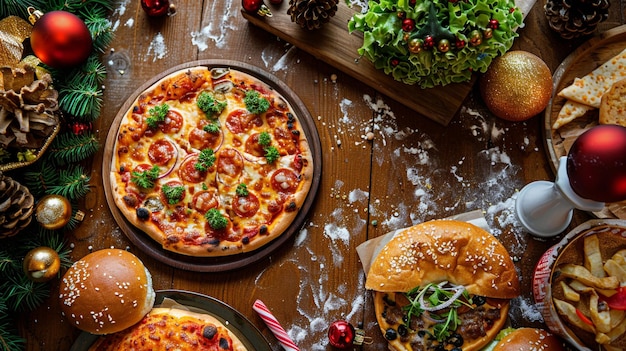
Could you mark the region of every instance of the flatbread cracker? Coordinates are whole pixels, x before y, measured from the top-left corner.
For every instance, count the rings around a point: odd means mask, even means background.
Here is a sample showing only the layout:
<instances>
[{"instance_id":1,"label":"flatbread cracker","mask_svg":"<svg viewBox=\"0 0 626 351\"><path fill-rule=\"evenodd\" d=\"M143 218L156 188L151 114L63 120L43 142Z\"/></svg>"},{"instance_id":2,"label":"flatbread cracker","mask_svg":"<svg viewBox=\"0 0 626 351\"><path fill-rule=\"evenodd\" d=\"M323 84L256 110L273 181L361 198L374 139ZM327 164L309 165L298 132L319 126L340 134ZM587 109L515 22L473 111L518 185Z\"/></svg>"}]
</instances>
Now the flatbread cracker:
<instances>
[{"instance_id":1,"label":"flatbread cracker","mask_svg":"<svg viewBox=\"0 0 626 351\"><path fill-rule=\"evenodd\" d=\"M552 127L555 130L572 121L575 119L585 115L589 111L594 107L570 100L567 100L561 109Z\"/></svg>"},{"instance_id":2,"label":"flatbread cracker","mask_svg":"<svg viewBox=\"0 0 626 351\"><path fill-rule=\"evenodd\" d=\"M616 81L626 78L626 49L619 54L615 56L588 74L581 78L576 78L572 84L559 92L558 95L567 99L597 108L599 108L602 95L611 88Z\"/></svg>"}]
</instances>

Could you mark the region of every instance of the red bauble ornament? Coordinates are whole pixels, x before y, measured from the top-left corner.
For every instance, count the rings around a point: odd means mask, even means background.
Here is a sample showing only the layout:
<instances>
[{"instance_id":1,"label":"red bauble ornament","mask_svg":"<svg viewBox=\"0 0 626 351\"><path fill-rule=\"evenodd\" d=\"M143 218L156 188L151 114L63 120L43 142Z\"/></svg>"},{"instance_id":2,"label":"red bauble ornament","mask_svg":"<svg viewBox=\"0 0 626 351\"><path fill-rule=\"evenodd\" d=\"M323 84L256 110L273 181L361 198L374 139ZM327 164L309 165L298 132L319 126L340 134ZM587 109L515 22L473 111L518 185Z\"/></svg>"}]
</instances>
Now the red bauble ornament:
<instances>
[{"instance_id":1,"label":"red bauble ornament","mask_svg":"<svg viewBox=\"0 0 626 351\"><path fill-rule=\"evenodd\" d=\"M92 50L92 38L88 28L80 18L70 12L62 11L51 11L34 20L34 24L30 39L31 46L34 53L42 62L49 66L56 68L68 67L78 65L84 62L89 56Z\"/></svg>"},{"instance_id":2,"label":"red bauble ornament","mask_svg":"<svg viewBox=\"0 0 626 351\"><path fill-rule=\"evenodd\" d=\"M567 157L567 173L572 189L583 198L600 202L618 202L626 199L626 128L618 125L599 125L588 130L579 136L572 145Z\"/></svg>"},{"instance_id":3,"label":"red bauble ornament","mask_svg":"<svg viewBox=\"0 0 626 351\"><path fill-rule=\"evenodd\" d=\"M159 17L167 15L173 15L175 12L175 5L171 4L169 0L141 0L141 4L142 8L148 16L153 17Z\"/></svg>"},{"instance_id":4,"label":"red bauble ornament","mask_svg":"<svg viewBox=\"0 0 626 351\"><path fill-rule=\"evenodd\" d=\"M272 17L272 14L268 7L264 4L263 0L242 0L242 7L246 12L256 14L260 16Z\"/></svg>"},{"instance_id":5,"label":"red bauble ornament","mask_svg":"<svg viewBox=\"0 0 626 351\"><path fill-rule=\"evenodd\" d=\"M328 330L328 336L330 345L336 348L343 349L353 346L354 341L355 337L355 328L351 324L346 321L342 320L337 320L331 324Z\"/></svg>"}]
</instances>

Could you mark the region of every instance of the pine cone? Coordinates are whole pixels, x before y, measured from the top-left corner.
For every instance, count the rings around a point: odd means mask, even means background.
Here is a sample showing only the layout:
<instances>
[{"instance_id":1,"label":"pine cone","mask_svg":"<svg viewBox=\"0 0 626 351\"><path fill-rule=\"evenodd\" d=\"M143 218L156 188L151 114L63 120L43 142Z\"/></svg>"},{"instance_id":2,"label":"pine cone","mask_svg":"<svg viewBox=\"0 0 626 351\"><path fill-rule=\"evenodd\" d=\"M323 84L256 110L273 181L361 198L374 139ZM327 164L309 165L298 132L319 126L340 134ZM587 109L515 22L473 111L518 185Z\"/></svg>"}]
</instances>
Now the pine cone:
<instances>
[{"instance_id":1,"label":"pine cone","mask_svg":"<svg viewBox=\"0 0 626 351\"><path fill-rule=\"evenodd\" d=\"M34 205L34 198L28 188L15 181L11 178L6 176L0 170L0 239L10 237L15 235L24 228L31 222Z\"/></svg>"},{"instance_id":2,"label":"pine cone","mask_svg":"<svg viewBox=\"0 0 626 351\"><path fill-rule=\"evenodd\" d=\"M8 147L37 148L41 147L47 136L51 135L55 128L60 122L56 112L59 108L58 101L58 93L52 86L52 77L46 73L41 79L37 79L34 68L27 66L23 68L0 67L0 147L7 149Z\"/></svg>"},{"instance_id":3,"label":"pine cone","mask_svg":"<svg viewBox=\"0 0 626 351\"><path fill-rule=\"evenodd\" d=\"M558 32L564 39L571 39L590 34L595 31L598 24L608 18L609 3L608 0L547 0L544 10L550 26L554 30Z\"/></svg>"},{"instance_id":4,"label":"pine cone","mask_svg":"<svg viewBox=\"0 0 626 351\"><path fill-rule=\"evenodd\" d=\"M323 24L329 22L331 18L335 15L337 8L338 0L290 0L290 6L287 13L291 16L291 20L306 29L311 30L320 28Z\"/></svg>"}]
</instances>

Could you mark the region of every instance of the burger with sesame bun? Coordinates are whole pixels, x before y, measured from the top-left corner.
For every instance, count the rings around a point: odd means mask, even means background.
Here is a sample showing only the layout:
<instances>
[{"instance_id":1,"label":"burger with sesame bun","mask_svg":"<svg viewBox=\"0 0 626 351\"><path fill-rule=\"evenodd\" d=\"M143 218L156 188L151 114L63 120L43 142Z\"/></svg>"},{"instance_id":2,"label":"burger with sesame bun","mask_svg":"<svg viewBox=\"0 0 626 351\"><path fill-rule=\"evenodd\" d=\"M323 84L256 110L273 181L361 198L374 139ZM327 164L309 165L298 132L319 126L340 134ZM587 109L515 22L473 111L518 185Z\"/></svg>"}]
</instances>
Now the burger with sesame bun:
<instances>
[{"instance_id":1,"label":"burger with sesame bun","mask_svg":"<svg viewBox=\"0 0 626 351\"><path fill-rule=\"evenodd\" d=\"M550 333L546 330L528 327L518 328L520 329L508 328L501 331L498 336L498 341L493 343L493 348L489 347L482 350L484 351L567 351L561 339L555 335Z\"/></svg>"},{"instance_id":2,"label":"burger with sesame bun","mask_svg":"<svg viewBox=\"0 0 626 351\"><path fill-rule=\"evenodd\" d=\"M89 254L73 264L64 275L60 284L59 296L63 315L75 326L84 331L94 334L108 334L117 332L127 328L140 321L152 308L156 297L150 273L139 259L128 251L117 249L103 249Z\"/></svg>"},{"instance_id":3,"label":"burger with sesame bun","mask_svg":"<svg viewBox=\"0 0 626 351\"><path fill-rule=\"evenodd\" d=\"M510 299L519 296L519 279L512 260L505 248L496 238L482 229L466 222L447 220L435 220L416 225L398 232L380 251L374 259L367 275L366 288L373 291L376 317L380 328L391 349L396 351L437 350L472 351L480 349L494 339L506 322Z\"/></svg>"}]
</instances>

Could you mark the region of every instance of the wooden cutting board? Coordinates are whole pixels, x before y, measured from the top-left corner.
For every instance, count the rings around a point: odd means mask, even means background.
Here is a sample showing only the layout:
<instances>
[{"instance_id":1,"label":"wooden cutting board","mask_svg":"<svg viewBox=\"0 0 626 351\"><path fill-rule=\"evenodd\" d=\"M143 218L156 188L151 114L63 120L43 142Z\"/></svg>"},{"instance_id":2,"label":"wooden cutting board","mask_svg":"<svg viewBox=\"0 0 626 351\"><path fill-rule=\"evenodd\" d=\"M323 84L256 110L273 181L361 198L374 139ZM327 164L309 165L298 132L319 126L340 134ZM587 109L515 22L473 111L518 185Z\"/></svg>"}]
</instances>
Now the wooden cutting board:
<instances>
[{"instance_id":1,"label":"wooden cutting board","mask_svg":"<svg viewBox=\"0 0 626 351\"><path fill-rule=\"evenodd\" d=\"M358 9L349 8L344 1L339 1L337 14L319 29L310 31L301 28L293 22L287 12L289 0L285 0L279 5L266 4L272 13L272 17L262 17L242 11L243 16L251 23L273 34L369 86L388 97L401 103L423 116L446 126L456 114L471 90L476 79L476 75L471 81L464 83L454 83L441 87L423 89L416 85L409 85L399 82L375 67L370 61L365 58L360 59L357 50L362 46L363 38L360 32L349 33L347 26L349 20L356 13ZM525 16L536 0L524 0L520 7Z\"/></svg>"}]
</instances>

